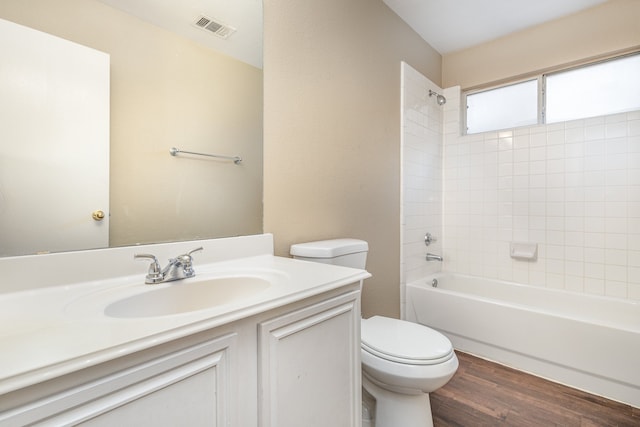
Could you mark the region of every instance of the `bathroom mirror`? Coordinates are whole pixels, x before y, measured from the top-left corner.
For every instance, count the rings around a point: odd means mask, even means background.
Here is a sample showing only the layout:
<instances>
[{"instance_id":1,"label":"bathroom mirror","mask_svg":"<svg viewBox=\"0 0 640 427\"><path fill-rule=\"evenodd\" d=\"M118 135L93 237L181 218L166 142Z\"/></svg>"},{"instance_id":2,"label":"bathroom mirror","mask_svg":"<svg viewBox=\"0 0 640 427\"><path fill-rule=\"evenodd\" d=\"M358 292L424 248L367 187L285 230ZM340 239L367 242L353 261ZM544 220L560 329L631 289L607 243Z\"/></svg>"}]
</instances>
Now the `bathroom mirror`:
<instances>
[{"instance_id":1,"label":"bathroom mirror","mask_svg":"<svg viewBox=\"0 0 640 427\"><path fill-rule=\"evenodd\" d=\"M110 57L109 202L109 246L117 246L255 234L262 231L262 0L182 0L178 2L160 2L148 0L4 0L0 4L0 18L107 53ZM188 154L169 155L172 147L191 152L242 157L242 162ZM38 176L38 166L28 167L36 179L47 181L47 176ZM1 183L0 187L17 184L10 180ZM0 152L9 153L12 147L2 146ZM76 247L69 250L91 249L93 247ZM224 26L222 34L218 33L218 24ZM26 234L24 239L38 239ZM3 253L4 256L25 253ZM48 252L44 246L39 252Z\"/></svg>"}]
</instances>

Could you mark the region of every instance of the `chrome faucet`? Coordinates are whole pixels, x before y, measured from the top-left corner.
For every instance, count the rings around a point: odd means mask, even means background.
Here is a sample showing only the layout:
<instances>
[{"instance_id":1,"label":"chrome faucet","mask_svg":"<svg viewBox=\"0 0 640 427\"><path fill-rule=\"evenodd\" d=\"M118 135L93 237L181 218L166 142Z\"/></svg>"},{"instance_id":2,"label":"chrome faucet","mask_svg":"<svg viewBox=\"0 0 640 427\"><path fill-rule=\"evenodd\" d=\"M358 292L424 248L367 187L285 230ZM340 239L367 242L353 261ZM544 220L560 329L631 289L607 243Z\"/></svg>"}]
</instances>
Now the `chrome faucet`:
<instances>
[{"instance_id":1,"label":"chrome faucet","mask_svg":"<svg viewBox=\"0 0 640 427\"><path fill-rule=\"evenodd\" d=\"M135 254L134 258L138 259L142 258L147 259L151 259L152 261L145 279L145 284L154 284L184 279L195 276L191 254L195 252L203 250L203 247L199 247L186 253L170 259L168 265L163 269L160 268L160 264L155 256L151 254Z\"/></svg>"},{"instance_id":2,"label":"chrome faucet","mask_svg":"<svg viewBox=\"0 0 640 427\"><path fill-rule=\"evenodd\" d=\"M427 253L426 256L426 261L443 261L443 257L441 256L429 253Z\"/></svg>"}]
</instances>

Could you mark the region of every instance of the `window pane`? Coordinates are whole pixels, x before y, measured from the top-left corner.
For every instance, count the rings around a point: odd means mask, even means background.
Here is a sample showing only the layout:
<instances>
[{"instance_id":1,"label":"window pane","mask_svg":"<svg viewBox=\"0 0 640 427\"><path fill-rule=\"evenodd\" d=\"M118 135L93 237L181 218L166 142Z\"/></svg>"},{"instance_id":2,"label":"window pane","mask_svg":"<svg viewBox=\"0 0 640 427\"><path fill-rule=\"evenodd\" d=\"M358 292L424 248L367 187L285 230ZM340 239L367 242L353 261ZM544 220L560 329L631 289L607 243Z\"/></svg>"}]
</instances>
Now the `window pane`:
<instances>
[{"instance_id":1,"label":"window pane","mask_svg":"<svg viewBox=\"0 0 640 427\"><path fill-rule=\"evenodd\" d=\"M548 75L546 79L546 122L550 123L640 109L640 55L634 55L572 70Z\"/></svg>"},{"instance_id":2,"label":"window pane","mask_svg":"<svg viewBox=\"0 0 640 427\"><path fill-rule=\"evenodd\" d=\"M467 134L534 124L538 122L538 102L537 79L473 94L467 96Z\"/></svg>"}]
</instances>

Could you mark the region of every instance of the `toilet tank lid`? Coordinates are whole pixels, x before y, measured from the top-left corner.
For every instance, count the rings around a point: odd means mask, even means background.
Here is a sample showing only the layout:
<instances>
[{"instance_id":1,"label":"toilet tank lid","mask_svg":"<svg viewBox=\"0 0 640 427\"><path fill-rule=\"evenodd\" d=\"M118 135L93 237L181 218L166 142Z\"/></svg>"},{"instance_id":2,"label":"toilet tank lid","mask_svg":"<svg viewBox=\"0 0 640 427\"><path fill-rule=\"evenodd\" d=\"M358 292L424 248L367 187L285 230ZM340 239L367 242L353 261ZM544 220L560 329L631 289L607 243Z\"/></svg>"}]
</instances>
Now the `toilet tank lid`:
<instances>
[{"instance_id":1,"label":"toilet tank lid","mask_svg":"<svg viewBox=\"0 0 640 427\"><path fill-rule=\"evenodd\" d=\"M290 255L311 258L333 258L339 256L368 251L368 243L362 240L349 238L343 238L339 239L335 239L295 244L290 247Z\"/></svg>"}]
</instances>

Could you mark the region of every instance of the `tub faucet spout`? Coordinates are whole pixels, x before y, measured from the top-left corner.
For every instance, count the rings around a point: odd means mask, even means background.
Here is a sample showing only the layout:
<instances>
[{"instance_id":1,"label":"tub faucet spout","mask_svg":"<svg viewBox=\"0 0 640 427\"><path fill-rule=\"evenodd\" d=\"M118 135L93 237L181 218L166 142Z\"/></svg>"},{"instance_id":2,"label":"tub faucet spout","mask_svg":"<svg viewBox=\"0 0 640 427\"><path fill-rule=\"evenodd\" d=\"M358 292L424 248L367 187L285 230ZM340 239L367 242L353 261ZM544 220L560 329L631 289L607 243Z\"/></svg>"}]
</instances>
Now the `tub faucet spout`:
<instances>
[{"instance_id":1,"label":"tub faucet spout","mask_svg":"<svg viewBox=\"0 0 640 427\"><path fill-rule=\"evenodd\" d=\"M443 257L441 256L429 253L427 253L426 256L426 261L438 261L442 262L443 261Z\"/></svg>"}]
</instances>

